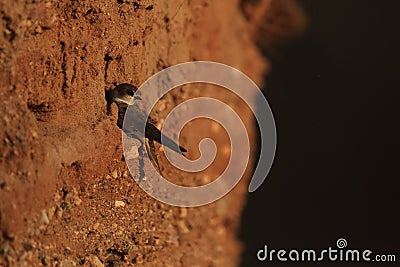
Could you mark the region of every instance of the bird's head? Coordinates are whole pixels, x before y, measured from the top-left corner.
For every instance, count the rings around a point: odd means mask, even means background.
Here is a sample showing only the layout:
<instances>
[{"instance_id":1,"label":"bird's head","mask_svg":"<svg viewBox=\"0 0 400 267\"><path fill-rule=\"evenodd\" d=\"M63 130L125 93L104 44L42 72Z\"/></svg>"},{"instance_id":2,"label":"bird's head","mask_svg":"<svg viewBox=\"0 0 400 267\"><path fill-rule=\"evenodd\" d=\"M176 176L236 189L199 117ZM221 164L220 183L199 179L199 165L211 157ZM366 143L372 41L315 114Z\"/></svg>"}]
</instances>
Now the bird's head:
<instances>
[{"instance_id":1,"label":"bird's head","mask_svg":"<svg viewBox=\"0 0 400 267\"><path fill-rule=\"evenodd\" d=\"M133 99L136 100L141 100L140 96L136 93L138 89L136 86L129 84L124 83L117 86L112 90L108 91L106 91L106 98L107 102L109 105L113 103L119 104L121 103L129 105Z\"/></svg>"}]
</instances>

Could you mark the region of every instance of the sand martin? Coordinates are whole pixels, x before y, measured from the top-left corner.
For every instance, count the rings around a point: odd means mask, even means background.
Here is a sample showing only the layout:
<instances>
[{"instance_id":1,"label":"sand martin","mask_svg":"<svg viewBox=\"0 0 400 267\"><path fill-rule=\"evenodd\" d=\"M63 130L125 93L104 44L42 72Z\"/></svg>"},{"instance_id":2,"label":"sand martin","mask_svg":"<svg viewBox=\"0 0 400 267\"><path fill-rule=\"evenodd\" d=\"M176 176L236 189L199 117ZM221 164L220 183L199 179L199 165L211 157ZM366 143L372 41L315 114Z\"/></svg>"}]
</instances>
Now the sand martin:
<instances>
[{"instance_id":1,"label":"sand martin","mask_svg":"<svg viewBox=\"0 0 400 267\"><path fill-rule=\"evenodd\" d=\"M154 141L155 141L161 144L161 137L163 140L163 145L182 155L188 151L177 144L171 139L163 134L155 125L156 121L150 117L146 117L145 113L135 105L133 103L141 100L140 96L135 93L139 89L133 85L124 83L117 86L112 90L106 92L106 96L107 104L110 105L115 102L118 107L118 119L117 124L119 128L124 130L124 132L130 137L138 138L140 141L144 139L146 148L150 159L154 162L158 169L160 169L155 151ZM128 123L123 127L124 118L128 107L129 106L130 111ZM141 133L143 128L145 128L145 133Z\"/></svg>"}]
</instances>

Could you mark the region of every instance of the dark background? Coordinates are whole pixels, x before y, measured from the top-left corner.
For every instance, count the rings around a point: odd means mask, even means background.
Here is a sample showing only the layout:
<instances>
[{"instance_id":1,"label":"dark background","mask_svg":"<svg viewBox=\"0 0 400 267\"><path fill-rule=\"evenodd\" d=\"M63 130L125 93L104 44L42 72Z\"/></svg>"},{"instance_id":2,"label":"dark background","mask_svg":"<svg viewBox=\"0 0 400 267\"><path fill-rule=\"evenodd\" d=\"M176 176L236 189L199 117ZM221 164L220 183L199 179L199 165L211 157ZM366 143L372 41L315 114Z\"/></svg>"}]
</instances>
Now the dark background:
<instances>
[{"instance_id":1,"label":"dark background","mask_svg":"<svg viewBox=\"0 0 400 267\"><path fill-rule=\"evenodd\" d=\"M247 207L244 212L240 237L245 245L242 266L271 266L280 265L278 261L268 262L258 262L256 254L265 244L274 249L323 249L330 246L336 249L336 239L345 238L349 248L362 250L369 249L378 254L395 254L398 265L400 261L400 233L399 206L400 202L399 175L400 132L399 128L400 106L400 80L398 51L400 47L400 5L398 1L332 0L301 0L302 4L310 21L310 26L303 38L282 49L283 59L273 62L272 71L266 78L265 94L274 113L277 127L278 140L276 157L271 171L263 185L254 193L249 194ZM326 261L322 263L286 263L285 266L365 266L366 262L361 264ZM380 263L375 265L385 266L390 264Z\"/></svg>"}]
</instances>

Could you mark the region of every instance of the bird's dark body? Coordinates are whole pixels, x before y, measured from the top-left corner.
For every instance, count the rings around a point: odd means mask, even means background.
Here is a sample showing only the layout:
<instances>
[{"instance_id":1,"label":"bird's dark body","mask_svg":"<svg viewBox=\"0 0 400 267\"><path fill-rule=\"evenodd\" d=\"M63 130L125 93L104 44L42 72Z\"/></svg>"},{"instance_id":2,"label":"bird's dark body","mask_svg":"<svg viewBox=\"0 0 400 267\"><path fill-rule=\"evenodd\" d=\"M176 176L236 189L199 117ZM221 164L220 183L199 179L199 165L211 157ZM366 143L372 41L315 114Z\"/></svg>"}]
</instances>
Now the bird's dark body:
<instances>
[{"instance_id":1,"label":"bird's dark body","mask_svg":"<svg viewBox=\"0 0 400 267\"><path fill-rule=\"evenodd\" d=\"M128 105L124 104L120 104L118 113L119 115L117 124L119 128L123 129L126 134L131 137L142 138L143 136L141 133L142 129L145 128L145 137L160 144L162 144L176 152L181 154L188 151L186 149L178 145L171 139L167 136L162 133L153 123L157 122L150 117L146 118L142 111L133 105L130 106L132 116L128 115L128 117L125 122L125 126L123 125ZM146 126L143 127L144 122L146 122ZM161 139L163 139L163 144Z\"/></svg>"},{"instance_id":2,"label":"bird's dark body","mask_svg":"<svg viewBox=\"0 0 400 267\"><path fill-rule=\"evenodd\" d=\"M157 123L149 116L147 117L143 111L134 103L133 99L142 99L136 94L137 88L130 84L120 84L110 91L106 91L106 98L108 104L116 103L118 107L118 119L117 123L118 127L124 131L129 137L133 137L139 139L139 141L145 140L145 144L148 151L149 156L157 166L160 169L155 151L154 141L161 144L180 154L188 151L177 144L171 139L165 135L153 124Z\"/></svg>"}]
</instances>

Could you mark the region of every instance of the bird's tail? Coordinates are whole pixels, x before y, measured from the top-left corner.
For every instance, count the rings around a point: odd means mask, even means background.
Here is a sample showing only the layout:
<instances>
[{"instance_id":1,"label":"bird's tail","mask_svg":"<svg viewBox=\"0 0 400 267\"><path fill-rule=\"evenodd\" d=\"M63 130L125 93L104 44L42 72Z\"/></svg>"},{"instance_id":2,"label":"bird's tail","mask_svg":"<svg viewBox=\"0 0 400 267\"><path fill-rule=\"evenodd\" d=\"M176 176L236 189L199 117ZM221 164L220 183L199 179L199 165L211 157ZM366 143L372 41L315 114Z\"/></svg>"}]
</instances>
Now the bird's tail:
<instances>
[{"instance_id":1,"label":"bird's tail","mask_svg":"<svg viewBox=\"0 0 400 267\"><path fill-rule=\"evenodd\" d=\"M181 146L180 146L177 144L171 139L167 136L163 134L161 134L162 138L162 144L167 147L176 152L186 157L184 153L188 151L187 150Z\"/></svg>"},{"instance_id":2,"label":"bird's tail","mask_svg":"<svg viewBox=\"0 0 400 267\"><path fill-rule=\"evenodd\" d=\"M182 154L188 151L184 148L180 146L172 140L172 139L165 135L152 124L147 122L146 127L146 137L150 138L159 143L182 155L184 156L186 155Z\"/></svg>"}]
</instances>

